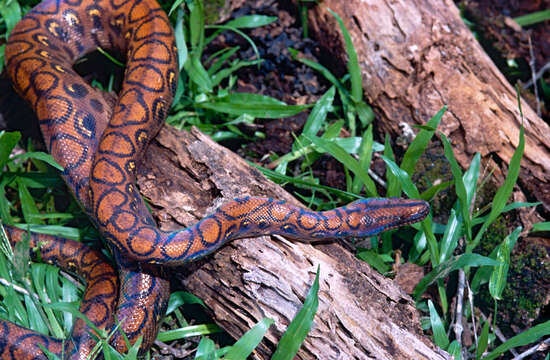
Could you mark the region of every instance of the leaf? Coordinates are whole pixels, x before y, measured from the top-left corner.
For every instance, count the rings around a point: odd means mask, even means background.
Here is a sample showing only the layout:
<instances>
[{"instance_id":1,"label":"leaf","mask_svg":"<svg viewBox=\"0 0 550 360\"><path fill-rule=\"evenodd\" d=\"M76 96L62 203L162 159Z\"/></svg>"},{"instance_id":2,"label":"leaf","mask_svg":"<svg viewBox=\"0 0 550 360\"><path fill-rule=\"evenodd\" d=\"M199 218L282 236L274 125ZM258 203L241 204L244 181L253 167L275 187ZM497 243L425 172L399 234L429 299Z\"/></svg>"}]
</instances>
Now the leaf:
<instances>
[{"instance_id":1,"label":"leaf","mask_svg":"<svg viewBox=\"0 0 550 360\"><path fill-rule=\"evenodd\" d=\"M165 315L172 313L175 309L184 304L199 304L204 307L206 306L202 300L194 295L188 292L182 291L177 291L170 294L170 298Z\"/></svg>"},{"instance_id":2,"label":"leaf","mask_svg":"<svg viewBox=\"0 0 550 360\"><path fill-rule=\"evenodd\" d=\"M406 151L401 164L401 168L406 171L411 176L416 165L416 164L428 145L435 132L435 130L438 126L447 108L445 105L441 110L432 117L426 124L431 130L424 129L419 132L409 146Z\"/></svg>"},{"instance_id":3,"label":"leaf","mask_svg":"<svg viewBox=\"0 0 550 360\"><path fill-rule=\"evenodd\" d=\"M522 346L538 341L541 337L546 336L550 334L550 321L539 324L509 339L489 353L486 357L482 358L485 360L491 360L496 358L507 351L513 348Z\"/></svg>"},{"instance_id":4,"label":"leaf","mask_svg":"<svg viewBox=\"0 0 550 360\"><path fill-rule=\"evenodd\" d=\"M211 360L216 359L215 354L215 344L212 340L205 337L203 337L200 342L198 346L196 351L195 358L197 360Z\"/></svg>"},{"instance_id":5,"label":"leaf","mask_svg":"<svg viewBox=\"0 0 550 360\"><path fill-rule=\"evenodd\" d=\"M428 304L430 316L430 320L435 344L440 347L445 351L449 345L449 340L446 334L445 329L440 317L435 308L431 300L428 300Z\"/></svg>"},{"instance_id":6,"label":"leaf","mask_svg":"<svg viewBox=\"0 0 550 360\"><path fill-rule=\"evenodd\" d=\"M488 227L503 211L517 181L519 173L521 159L523 155L525 143L523 124L520 129L519 139L519 143L510 161L507 175L503 185L498 189L493 200L489 217L483 224L472 243L468 244L466 251L472 251L479 243L481 237Z\"/></svg>"},{"instance_id":7,"label":"leaf","mask_svg":"<svg viewBox=\"0 0 550 360\"><path fill-rule=\"evenodd\" d=\"M292 360L306 337L311 327L313 320L318 308L319 274L320 268L318 265L316 276L313 284L307 294L303 306L289 325L286 331L283 335L271 360Z\"/></svg>"},{"instance_id":8,"label":"leaf","mask_svg":"<svg viewBox=\"0 0 550 360\"><path fill-rule=\"evenodd\" d=\"M489 322L487 319L484 324L480 337L479 336L478 346L476 350L476 360L479 360L487 348L489 336Z\"/></svg>"},{"instance_id":9,"label":"leaf","mask_svg":"<svg viewBox=\"0 0 550 360\"><path fill-rule=\"evenodd\" d=\"M428 286L437 280L446 278L451 272L467 266L469 267L484 266L494 266L499 265L499 262L495 260L478 254L471 253L467 253L459 256L456 256L438 265L418 283L413 293L413 297L417 298L424 293Z\"/></svg>"},{"instance_id":10,"label":"leaf","mask_svg":"<svg viewBox=\"0 0 550 360\"><path fill-rule=\"evenodd\" d=\"M345 26L343 21L338 14L330 9L328 10L336 19L339 25L343 35L346 47L346 52L348 56L348 71L350 75L351 81L351 96L355 103L358 103L362 101L363 93L362 83L361 72L359 65L357 54L354 47L349 33Z\"/></svg>"},{"instance_id":11,"label":"leaf","mask_svg":"<svg viewBox=\"0 0 550 360\"><path fill-rule=\"evenodd\" d=\"M0 170L3 169L8 160L10 155L20 139L22 135L18 132L10 132L0 131Z\"/></svg>"},{"instance_id":12,"label":"leaf","mask_svg":"<svg viewBox=\"0 0 550 360\"><path fill-rule=\"evenodd\" d=\"M462 171L454 155L451 145L446 136L442 133L440 133L441 140L444 146L444 150L445 156L449 162L453 176L456 194L459 201L459 207L465 226L467 241L470 242L472 237L471 233L472 229L470 211L470 207L468 201L468 197L465 185L463 179Z\"/></svg>"},{"instance_id":13,"label":"leaf","mask_svg":"<svg viewBox=\"0 0 550 360\"><path fill-rule=\"evenodd\" d=\"M532 225L531 232L535 232L550 231L550 222L539 222Z\"/></svg>"},{"instance_id":14,"label":"leaf","mask_svg":"<svg viewBox=\"0 0 550 360\"><path fill-rule=\"evenodd\" d=\"M506 285L508 271L510 263L510 254L523 227L519 226L512 233L507 236L497 248L496 260L500 262L500 264L494 267L491 276L489 283L489 290L492 297L496 300L501 300L501 295Z\"/></svg>"},{"instance_id":15,"label":"leaf","mask_svg":"<svg viewBox=\"0 0 550 360\"><path fill-rule=\"evenodd\" d=\"M196 336L206 335L218 333L223 331L218 325L214 324L202 324L200 325L192 325L176 329L160 332L157 337L157 340L165 342Z\"/></svg>"},{"instance_id":16,"label":"leaf","mask_svg":"<svg viewBox=\"0 0 550 360\"><path fill-rule=\"evenodd\" d=\"M269 328L274 322L272 319L264 318L259 322L251 329L246 332L234 345L230 347L229 351L225 354L225 358L233 360L246 360L247 358L258 345L261 341Z\"/></svg>"},{"instance_id":17,"label":"leaf","mask_svg":"<svg viewBox=\"0 0 550 360\"><path fill-rule=\"evenodd\" d=\"M461 223L457 217L454 209L451 209L451 213L442 239L440 243L440 263L441 263L449 259L452 255L458 243L458 239L461 233Z\"/></svg>"},{"instance_id":18,"label":"leaf","mask_svg":"<svg viewBox=\"0 0 550 360\"><path fill-rule=\"evenodd\" d=\"M197 103L196 106L199 107L233 115L240 115L245 114L258 118L282 118L296 115L308 107L307 105L288 105L278 100L257 94L243 93L233 93L222 99L211 102Z\"/></svg>"},{"instance_id":19,"label":"leaf","mask_svg":"<svg viewBox=\"0 0 550 360\"><path fill-rule=\"evenodd\" d=\"M369 170L368 169L370 166L372 156L373 148L373 129L371 123L363 135L359 152L359 164L360 168ZM360 178L356 176L353 181L352 188L352 193L360 193L363 185L363 183Z\"/></svg>"},{"instance_id":20,"label":"leaf","mask_svg":"<svg viewBox=\"0 0 550 360\"><path fill-rule=\"evenodd\" d=\"M385 274L391 270L391 268L375 250L369 249L358 249L356 256L360 259L366 262L375 269L382 274Z\"/></svg>"},{"instance_id":21,"label":"leaf","mask_svg":"<svg viewBox=\"0 0 550 360\"><path fill-rule=\"evenodd\" d=\"M246 16L241 16L237 18L226 23L225 25L229 27L242 28L254 28L264 26L274 22L278 19L276 16L256 15L244 15Z\"/></svg>"},{"instance_id":22,"label":"leaf","mask_svg":"<svg viewBox=\"0 0 550 360\"><path fill-rule=\"evenodd\" d=\"M332 104L334 99L335 92L335 88L333 85L316 103L307 119L303 129L302 134L316 136L319 131L325 122L328 111L332 108Z\"/></svg>"},{"instance_id":23,"label":"leaf","mask_svg":"<svg viewBox=\"0 0 550 360\"><path fill-rule=\"evenodd\" d=\"M376 197L378 196L375 184L368 174L366 169L361 168L359 162L349 155L339 146L322 138L304 135L306 139L310 141L321 150L328 153L342 163L345 167L353 172L357 176L358 176L365 186L367 195L371 197Z\"/></svg>"}]
</instances>

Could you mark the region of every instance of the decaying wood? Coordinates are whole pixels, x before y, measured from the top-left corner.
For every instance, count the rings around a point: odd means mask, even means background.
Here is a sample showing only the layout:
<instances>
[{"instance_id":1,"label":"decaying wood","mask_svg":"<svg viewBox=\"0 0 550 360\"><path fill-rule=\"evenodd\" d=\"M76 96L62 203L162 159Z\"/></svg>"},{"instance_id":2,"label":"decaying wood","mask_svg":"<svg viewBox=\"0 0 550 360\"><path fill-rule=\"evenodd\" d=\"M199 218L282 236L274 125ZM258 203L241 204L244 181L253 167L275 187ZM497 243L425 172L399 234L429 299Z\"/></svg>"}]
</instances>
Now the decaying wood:
<instances>
[{"instance_id":1,"label":"decaying wood","mask_svg":"<svg viewBox=\"0 0 550 360\"><path fill-rule=\"evenodd\" d=\"M388 279L373 271L368 265L356 259L339 245L334 243L315 245L291 242L280 238L261 237L234 241L207 259L191 266L193 270L185 270L180 279L188 289L202 299L212 311L214 320L237 338L263 317L271 317L275 322L256 354L258 359L268 358L286 327L298 310L314 278L317 267L320 266L319 309L312 329L298 355L297 359L449 359L448 355L435 347L422 333L413 301ZM286 200L296 204L296 200L278 186L268 181L256 170L230 151L216 144L198 131L180 132L170 128L164 128L149 149L140 167L138 184L152 206L162 228L172 229L190 225L202 218L223 202L239 196L267 196Z\"/></svg>"},{"instance_id":2,"label":"decaying wood","mask_svg":"<svg viewBox=\"0 0 550 360\"><path fill-rule=\"evenodd\" d=\"M340 59L341 64L346 62L343 42L337 23L327 9L331 9L340 15L350 33L357 52L362 73L366 98L373 106L381 128L394 134L400 132L399 126L402 122L423 124L444 105L448 105L448 110L439 127L452 141L455 154L462 166L467 167L475 152L480 152L486 166L496 168L498 173L506 173L508 164L518 144L519 129L521 124L515 91L492 62L464 24L454 3L450 0L325 0L309 12L310 27L314 35L323 45L331 59ZM550 127L522 100L526 146L520 176L521 185L550 211Z\"/></svg>"}]
</instances>

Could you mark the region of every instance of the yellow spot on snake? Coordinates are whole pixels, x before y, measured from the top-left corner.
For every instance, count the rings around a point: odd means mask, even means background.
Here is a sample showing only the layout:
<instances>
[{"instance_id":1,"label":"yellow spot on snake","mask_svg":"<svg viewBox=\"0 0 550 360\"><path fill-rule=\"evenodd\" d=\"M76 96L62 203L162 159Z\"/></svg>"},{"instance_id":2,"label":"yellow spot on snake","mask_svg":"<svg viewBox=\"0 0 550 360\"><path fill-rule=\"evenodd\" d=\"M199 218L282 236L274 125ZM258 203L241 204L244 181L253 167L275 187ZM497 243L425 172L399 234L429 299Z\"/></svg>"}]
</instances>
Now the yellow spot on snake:
<instances>
[{"instance_id":1,"label":"yellow spot on snake","mask_svg":"<svg viewBox=\"0 0 550 360\"><path fill-rule=\"evenodd\" d=\"M89 137L93 134L92 133L89 129L84 126L83 122L83 118L82 117L78 119L78 125L83 132ZM72 85L68 87L71 91L75 91L73 90Z\"/></svg>"},{"instance_id":2,"label":"yellow spot on snake","mask_svg":"<svg viewBox=\"0 0 550 360\"><path fill-rule=\"evenodd\" d=\"M60 26L56 23L53 23L53 21L48 28L48 31L53 34L56 35L56 29Z\"/></svg>"},{"instance_id":3,"label":"yellow spot on snake","mask_svg":"<svg viewBox=\"0 0 550 360\"><path fill-rule=\"evenodd\" d=\"M89 15L92 16L100 16L100 13L98 9L93 9L89 11Z\"/></svg>"},{"instance_id":4,"label":"yellow spot on snake","mask_svg":"<svg viewBox=\"0 0 550 360\"><path fill-rule=\"evenodd\" d=\"M65 71L60 65L56 65L55 64L54 69L61 73L65 73Z\"/></svg>"},{"instance_id":5,"label":"yellow spot on snake","mask_svg":"<svg viewBox=\"0 0 550 360\"><path fill-rule=\"evenodd\" d=\"M133 192L133 188L134 189L132 184L129 184L127 188L128 192Z\"/></svg>"},{"instance_id":6,"label":"yellow spot on snake","mask_svg":"<svg viewBox=\"0 0 550 360\"><path fill-rule=\"evenodd\" d=\"M135 162L133 161L129 161L127 166L129 171L131 171L135 169Z\"/></svg>"},{"instance_id":7,"label":"yellow spot on snake","mask_svg":"<svg viewBox=\"0 0 550 360\"><path fill-rule=\"evenodd\" d=\"M128 39L129 39L131 35L130 31L129 31L125 33L125 38Z\"/></svg>"},{"instance_id":8,"label":"yellow spot on snake","mask_svg":"<svg viewBox=\"0 0 550 360\"><path fill-rule=\"evenodd\" d=\"M50 58L50 54L46 51L42 50L43 51L40 51L39 55L46 58Z\"/></svg>"},{"instance_id":9,"label":"yellow spot on snake","mask_svg":"<svg viewBox=\"0 0 550 360\"><path fill-rule=\"evenodd\" d=\"M49 46L49 44L47 40L47 38L48 37L44 36L41 35L37 37L38 41L44 45L47 46Z\"/></svg>"},{"instance_id":10,"label":"yellow spot on snake","mask_svg":"<svg viewBox=\"0 0 550 360\"><path fill-rule=\"evenodd\" d=\"M147 134L143 132L138 136L138 141L143 142L147 139Z\"/></svg>"}]
</instances>

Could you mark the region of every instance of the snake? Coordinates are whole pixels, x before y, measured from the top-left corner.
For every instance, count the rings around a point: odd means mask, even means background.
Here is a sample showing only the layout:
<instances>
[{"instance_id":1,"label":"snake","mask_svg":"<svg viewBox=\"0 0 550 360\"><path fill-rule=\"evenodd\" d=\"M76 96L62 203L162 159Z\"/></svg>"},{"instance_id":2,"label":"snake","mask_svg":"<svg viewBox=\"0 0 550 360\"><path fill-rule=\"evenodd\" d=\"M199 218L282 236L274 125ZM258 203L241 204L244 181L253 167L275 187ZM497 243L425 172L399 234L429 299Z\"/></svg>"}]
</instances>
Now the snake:
<instances>
[{"instance_id":1,"label":"snake","mask_svg":"<svg viewBox=\"0 0 550 360\"><path fill-rule=\"evenodd\" d=\"M97 329L114 331L109 343L121 353L141 338L141 353L151 348L165 312L170 292L166 274L170 269L207 256L231 240L274 234L301 241L354 237L369 237L390 229L420 221L429 214L429 205L425 200L392 198L365 198L332 210L317 212L298 207L275 199L259 197L244 197L229 201L191 227L171 232L160 231L136 187L137 166L145 149L163 125L175 94L179 75L177 48L169 18L155 0L44 0L25 15L12 30L5 49L6 69L16 91L29 103L37 117L47 150L63 168L61 175L73 195L100 232L112 253L115 265L91 248L79 243L49 235L29 234L31 245L39 248L40 259L80 275L88 283L80 310ZM77 321L68 339L62 340L40 334L5 320L0 320L0 357L4 359L29 359L46 358L43 349L66 359L84 359L90 354L99 336L89 323ZM92 87L72 68L79 59L98 48L120 54L126 59L126 65L122 87L114 102L100 90ZM25 238L28 232L6 226L12 244Z\"/></svg>"}]
</instances>

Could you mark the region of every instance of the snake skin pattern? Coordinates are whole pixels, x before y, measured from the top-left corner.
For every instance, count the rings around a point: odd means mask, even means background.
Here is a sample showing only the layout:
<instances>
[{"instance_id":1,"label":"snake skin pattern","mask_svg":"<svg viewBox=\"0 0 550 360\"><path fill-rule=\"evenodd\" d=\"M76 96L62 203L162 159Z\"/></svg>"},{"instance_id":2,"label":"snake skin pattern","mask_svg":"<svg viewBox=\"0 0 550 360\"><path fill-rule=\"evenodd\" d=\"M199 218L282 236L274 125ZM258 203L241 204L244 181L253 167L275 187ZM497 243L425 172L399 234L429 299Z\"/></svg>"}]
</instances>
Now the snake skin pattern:
<instances>
[{"instance_id":1,"label":"snake skin pattern","mask_svg":"<svg viewBox=\"0 0 550 360\"><path fill-rule=\"evenodd\" d=\"M17 92L29 102L38 118L48 151L64 169L62 177L109 244L116 260L120 283L116 309L112 309L113 269L101 259L102 276L111 278L106 295L101 282L98 290L88 262L83 260L92 250L82 246L66 262L62 248L77 245L62 239L48 237L46 242L57 249L45 258L63 267L76 268L88 282L87 294L104 294L109 306L97 301L83 302L82 312L95 321L101 317L100 328L110 328L116 321L132 345L142 335L142 351L148 350L154 340L168 301L169 285L163 273L165 266L178 266L211 253L232 239L269 234L277 234L305 241L338 237L370 236L389 229L422 220L429 212L429 204L420 200L388 199L367 199L354 202L345 207L323 212L312 212L271 199L251 197L233 200L190 228L170 233L159 230L140 196L135 184L136 166L147 145L163 124L176 90L178 74L177 54L172 30L167 16L154 0L45 0L26 15L13 30L5 50L7 70ZM73 69L75 61L99 47L126 55L126 69L122 88L114 108L100 91L89 86ZM90 330L77 323L71 337L70 346L5 321L0 321L0 357L7 359L31 359L40 352L15 355L21 336L40 338L47 349L65 358L85 358L94 342L87 334ZM123 335L119 330L110 343L121 352L127 350ZM16 231L9 229L14 241L22 236Z\"/></svg>"}]
</instances>

